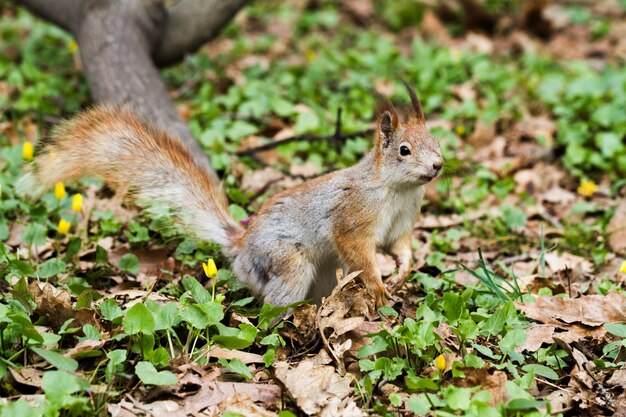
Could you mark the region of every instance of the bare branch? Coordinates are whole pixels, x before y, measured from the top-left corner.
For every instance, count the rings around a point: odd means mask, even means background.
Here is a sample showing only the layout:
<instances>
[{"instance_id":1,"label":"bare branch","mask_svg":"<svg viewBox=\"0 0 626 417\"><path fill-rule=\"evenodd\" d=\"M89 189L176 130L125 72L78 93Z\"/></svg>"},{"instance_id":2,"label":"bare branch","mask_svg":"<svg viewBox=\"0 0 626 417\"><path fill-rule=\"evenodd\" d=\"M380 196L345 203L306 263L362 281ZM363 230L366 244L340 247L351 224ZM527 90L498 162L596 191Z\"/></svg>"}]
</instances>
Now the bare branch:
<instances>
[{"instance_id":1,"label":"bare branch","mask_svg":"<svg viewBox=\"0 0 626 417\"><path fill-rule=\"evenodd\" d=\"M85 1L81 0L57 0L53 1L47 0L19 0L18 2L35 14L73 33L77 28L81 21L82 11Z\"/></svg>"},{"instance_id":2,"label":"bare branch","mask_svg":"<svg viewBox=\"0 0 626 417\"><path fill-rule=\"evenodd\" d=\"M366 137L375 131L372 129L368 129L364 130L346 134L337 135L335 132L331 135L319 136L307 134L289 137L278 141L268 143L255 147L236 152L236 156L242 156L253 155L260 152L275 148L288 143L306 141L310 142L323 141L343 141L360 137Z\"/></svg>"},{"instance_id":3,"label":"bare branch","mask_svg":"<svg viewBox=\"0 0 626 417\"><path fill-rule=\"evenodd\" d=\"M249 0L182 0L168 8L168 18L160 46L153 51L153 59L157 65L163 67L179 61L187 54L194 52L206 42L216 37L219 33L230 21L239 10L249 2Z\"/></svg>"}]
</instances>

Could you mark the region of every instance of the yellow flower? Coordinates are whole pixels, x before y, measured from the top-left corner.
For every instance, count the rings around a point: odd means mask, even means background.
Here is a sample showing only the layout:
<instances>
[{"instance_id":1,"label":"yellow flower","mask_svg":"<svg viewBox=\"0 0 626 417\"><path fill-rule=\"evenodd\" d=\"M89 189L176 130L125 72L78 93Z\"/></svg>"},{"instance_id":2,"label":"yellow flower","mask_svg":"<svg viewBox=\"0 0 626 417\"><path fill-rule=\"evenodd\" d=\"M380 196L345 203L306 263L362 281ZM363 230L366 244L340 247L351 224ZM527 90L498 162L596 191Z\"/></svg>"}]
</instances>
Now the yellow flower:
<instances>
[{"instance_id":1,"label":"yellow flower","mask_svg":"<svg viewBox=\"0 0 626 417\"><path fill-rule=\"evenodd\" d=\"M205 273L208 278L214 278L217 274L218 273L216 265L213 259L211 258L210 258L207 263L203 263L202 265Z\"/></svg>"},{"instance_id":2,"label":"yellow flower","mask_svg":"<svg viewBox=\"0 0 626 417\"><path fill-rule=\"evenodd\" d=\"M462 136L466 131L465 126L461 125L460 125L456 127L455 132L456 130L457 135Z\"/></svg>"},{"instance_id":3,"label":"yellow flower","mask_svg":"<svg viewBox=\"0 0 626 417\"><path fill-rule=\"evenodd\" d=\"M82 208L83 201L83 197L82 194L78 193L73 196L72 200L72 204L71 206L73 211L80 212Z\"/></svg>"},{"instance_id":4,"label":"yellow flower","mask_svg":"<svg viewBox=\"0 0 626 417\"><path fill-rule=\"evenodd\" d=\"M54 191L54 196L59 200L60 200L64 198L66 194L64 184L63 182L59 182L55 184Z\"/></svg>"},{"instance_id":5,"label":"yellow flower","mask_svg":"<svg viewBox=\"0 0 626 417\"><path fill-rule=\"evenodd\" d=\"M621 265L619 271L626 274L626 259Z\"/></svg>"},{"instance_id":6,"label":"yellow flower","mask_svg":"<svg viewBox=\"0 0 626 417\"><path fill-rule=\"evenodd\" d=\"M314 61L317 57L317 53L314 51L310 49L307 49L305 52L306 57L308 61Z\"/></svg>"},{"instance_id":7,"label":"yellow flower","mask_svg":"<svg viewBox=\"0 0 626 417\"><path fill-rule=\"evenodd\" d=\"M34 148L32 143L28 141L25 141L23 145L22 154L24 160L28 161L32 160L34 153Z\"/></svg>"},{"instance_id":8,"label":"yellow flower","mask_svg":"<svg viewBox=\"0 0 626 417\"><path fill-rule=\"evenodd\" d=\"M598 189L598 185L593 181L585 180L581 180L580 186L578 187L577 192L581 195L585 197L589 197L594 194L597 190Z\"/></svg>"},{"instance_id":9,"label":"yellow flower","mask_svg":"<svg viewBox=\"0 0 626 417\"><path fill-rule=\"evenodd\" d=\"M58 222L57 232L62 235L64 235L68 233L70 229L71 225L71 223L63 219L60 219L59 224Z\"/></svg>"},{"instance_id":10,"label":"yellow flower","mask_svg":"<svg viewBox=\"0 0 626 417\"><path fill-rule=\"evenodd\" d=\"M72 40L68 45L68 48L72 54L76 53L78 49L78 45L76 41Z\"/></svg>"},{"instance_id":11,"label":"yellow flower","mask_svg":"<svg viewBox=\"0 0 626 417\"><path fill-rule=\"evenodd\" d=\"M445 358L443 354L440 354L435 360L435 365L440 371L444 371L446 368L446 362Z\"/></svg>"}]
</instances>

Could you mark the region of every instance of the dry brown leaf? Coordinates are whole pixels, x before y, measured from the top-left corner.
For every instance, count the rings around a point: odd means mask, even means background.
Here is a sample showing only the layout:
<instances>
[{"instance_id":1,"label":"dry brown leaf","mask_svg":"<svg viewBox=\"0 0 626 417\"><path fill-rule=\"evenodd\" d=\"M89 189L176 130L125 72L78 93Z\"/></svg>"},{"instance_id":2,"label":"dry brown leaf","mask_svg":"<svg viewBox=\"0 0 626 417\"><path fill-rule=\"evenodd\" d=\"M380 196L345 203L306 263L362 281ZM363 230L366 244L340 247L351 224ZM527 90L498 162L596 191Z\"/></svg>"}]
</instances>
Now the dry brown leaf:
<instances>
[{"instance_id":1,"label":"dry brown leaf","mask_svg":"<svg viewBox=\"0 0 626 417\"><path fill-rule=\"evenodd\" d=\"M606 382L607 384L616 386L621 387L626 387L626 369L618 369L613 371L611 375Z\"/></svg>"},{"instance_id":2,"label":"dry brown leaf","mask_svg":"<svg viewBox=\"0 0 626 417\"><path fill-rule=\"evenodd\" d=\"M51 285L50 283L38 281L33 281L28 286L28 292L37 306L35 310L38 314L45 316L52 327L57 331L68 319L74 319L73 326L81 327L87 324L91 324L102 332L103 330L95 310L91 309L86 309L74 310L72 304L72 297L69 292L60 290Z\"/></svg>"},{"instance_id":3,"label":"dry brown leaf","mask_svg":"<svg viewBox=\"0 0 626 417\"><path fill-rule=\"evenodd\" d=\"M505 384L507 380L506 373L497 370L492 372L486 368L479 369L473 368L461 368L460 370L465 374L465 378L455 378L455 385L462 387L471 387L480 386L482 390L487 390L491 393L490 405L495 406L508 401L508 394L505 388Z\"/></svg>"},{"instance_id":4,"label":"dry brown leaf","mask_svg":"<svg viewBox=\"0 0 626 417\"><path fill-rule=\"evenodd\" d=\"M247 173L243 176L240 189L246 193L250 193L254 195L259 195L266 191L271 184L285 177L284 174L275 168L267 167L262 169Z\"/></svg>"},{"instance_id":5,"label":"dry brown leaf","mask_svg":"<svg viewBox=\"0 0 626 417\"><path fill-rule=\"evenodd\" d=\"M496 135L496 130L495 123L488 123L477 120L474 130L467 140L469 144L473 146L476 149L482 148L488 145L492 142Z\"/></svg>"},{"instance_id":6,"label":"dry brown leaf","mask_svg":"<svg viewBox=\"0 0 626 417\"><path fill-rule=\"evenodd\" d=\"M102 340L97 340L89 339L81 341L71 348L64 353L64 356L74 358L79 357L82 353L91 351L95 351L101 348L105 344L105 340L108 339L108 334L107 337Z\"/></svg>"},{"instance_id":7,"label":"dry brown leaf","mask_svg":"<svg viewBox=\"0 0 626 417\"><path fill-rule=\"evenodd\" d=\"M342 355L351 347L344 345L345 340L340 340L339 337L359 327L364 321L369 312L369 306L374 303L364 287L355 281L361 271L352 272L343 279L341 270L337 270L338 284L333 290L330 296L324 298L317 314L317 325L325 345L337 363L339 371L342 375L345 371Z\"/></svg>"},{"instance_id":8,"label":"dry brown leaf","mask_svg":"<svg viewBox=\"0 0 626 417\"><path fill-rule=\"evenodd\" d=\"M344 0L343 5L344 9L355 17L360 21L364 22L368 20L373 16L374 12L373 1L369 0Z\"/></svg>"},{"instance_id":9,"label":"dry brown leaf","mask_svg":"<svg viewBox=\"0 0 626 417\"><path fill-rule=\"evenodd\" d=\"M124 409L129 410L134 413L157 417L166 414L170 417L183 417L199 415L217 416L221 414L221 410L238 395L246 396L249 400L249 404L256 403L265 406L273 406L280 398L281 390L277 385L265 384L225 382L218 379L220 375L219 368L214 368L205 373L197 369L193 369L187 365L184 369L184 375L179 378L179 382L176 386L161 388L154 388L145 395L145 401L141 401L128 397L133 402L123 401L118 405L108 407L112 415L126 416L123 414L114 414ZM165 393L171 400L147 402L149 398L155 395L162 397Z\"/></svg>"},{"instance_id":10,"label":"dry brown leaf","mask_svg":"<svg viewBox=\"0 0 626 417\"><path fill-rule=\"evenodd\" d=\"M42 384L42 378L43 372L39 369L32 366L24 366L20 368L8 367L10 373L13 378L17 383L34 387L41 388Z\"/></svg>"},{"instance_id":11,"label":"dry brown leaf","mask_svg":"<svg viewBox=\"0 0 626 417\"><path fill-rule=\"evenodd\" d=\"M295 368L285 362L281 362L274 365L276 377L283 383L291 396L296 402L302 411L308 415L318 415L323 412L330 403L333 398L342 400L350 395L353 391L350 385L350 379L337 374L333 366L321 365L316 365L312 359L304 359Z\"/></svg>"},{"instance_id":12,"label":"dry brown leaf","mask_svg":"<svg viewBox=\"0 0 626 417\"><path fill-rule=\"evenodd\" d=\"M611 249L616 252L622 254L626 254L626 198L622 198L619 202L614 214L609 223L607 230L609 237L608 239Z\"/></svg>"},{"instance_id":13,"label":"dry brown leaf","mask_svg":"<svg viewBox=\"0 0 626 417\"><path fill-rule=\"evenodd\" d=\"M147 298L159 304L164 304L170 301L178 304L178 299L159 293L151 292L143 290L132 290L117 291L111 294L107 294L101 299L96 302L96 305L110 298L114 299L120 303L122 307L126 309L131 307L137 303L145 301Z\"/></svg>"},{"instance_id":14,"label":"dry brown leaf","mask_svg":"<svg viewBox=\"0 0 626 417\"><path fill-rule=\"evenodd\" d=\"M560 326L567 324L578 323L593 327L602 325L606 323L626 323L626 297L616 292L611 292L605 296L597 295L591 295L573 299L548 296L539 296L535 303L524 303L516 302L515 304L518 309L524 312L526 316L542 323Z\"/></svg>"},{"instance_id":15,"label":"dry brown leaf","mask_svg":"<svg viewBox=\"0 0 626 417\"><path fill-rule=\"evenodd\" d=\"M318 165L312 162L306 162L303 164L292 164L289 169L290 175L295 176L300 176L306 178L313 177L321 174L322 170Z\"/></svg>"},{"instance_id":16,"label":"dry brown leaf","mask_svg":"<svg viewBox=\"0 0 626 417\"><path fill-rule=\"evenodd\" d=\"M526 331L528 336L523 345L517 347L516 351L520 352L524 351L531 352L535 352L545 344L549 345L555 342L555 338L559 339L569 344L589 338L595 340L602 340L606 335L606 331L603 326L595 327L590 327L579 325L568 325L562 324L558 326L547 324L533 323Z\"/></svg>"},{"instance_id":17,"label":"dry brown leaf","mask_svg":"<svg viewBox=\"0 0 626 417\"><path fill-rule=\"evenodd\" d=\"M318 310L316 305L306 304L294 308L292 321L282 328L280 334L285 338L297 343L302 346L306 345L316 339L318 329L316 321L316 317Z\"/></svg>"},{"instance_id":18,"label":"dry brown leaf","mask_svg":"<svg viewBox=\"0 0 626 417\"><path fill-rule=\"evenodd\" d=\"M245 364L256 363L263 363L263 356L249 352L242 351L223 348L212 344L208 351L208 356L216 358L222 358L230 360L233 359L238 359Z\"/></svg>"},{"instance_id":19,"label":"dry brown leaf","mask_svg":"<svg viewBox=\"0 0 626 417\"><path fill-rule=\"evenodd\" d=\"M553 273L567 269L577 270L585 274L590 274L593 270L593 264L587 259L568 253L563 253L549 252L544 255L545 262Z\"/></svg>"},{"instance_id":20,"label":"dry brown leaf","mask_svg":"<svg viewBox=\"0 0 626 417\"><path fill-rule=\"evenodd\" d=\"M248 395L241 393L237 393L232 397L227 399L222 403L220 405L220 414L228 412L234 413L248 417L277 417L276 413L267 410L255 404L253 400Z\"/></svg>"},{"instance_id":21,"label":"dry brown leaf","mask_svg":"<svg viewBox=\"0 0 626 417\"><path fill-rule=\"evenodd\" d=\"M118 265L121 258L128 253L134 254L139 259L139 270L137 275L144 274L148 276L159 276L163 270L173 271L175 266L174 258L168 256L171 251L171 249L167 247L155 247L142 250L131 250L129 246L125 244L120 246L108 252L108 261L113 265Z\"/></svg>"}]
</instances>

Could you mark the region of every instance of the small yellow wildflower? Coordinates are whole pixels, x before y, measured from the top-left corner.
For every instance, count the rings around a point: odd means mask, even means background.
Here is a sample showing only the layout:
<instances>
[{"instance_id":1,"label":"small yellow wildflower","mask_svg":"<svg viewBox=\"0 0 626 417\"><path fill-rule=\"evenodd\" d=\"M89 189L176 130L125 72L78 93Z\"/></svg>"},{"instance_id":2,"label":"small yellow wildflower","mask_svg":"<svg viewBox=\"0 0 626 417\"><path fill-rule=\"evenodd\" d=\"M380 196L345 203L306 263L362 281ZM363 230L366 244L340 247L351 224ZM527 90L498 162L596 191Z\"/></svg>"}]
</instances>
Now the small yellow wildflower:
<instances>
[{"instance_id":1,"label":"small yellow wildflower","mask_svg":"<svg viewBox=\"0 0 626 417\"><path fill-rule=\"evenodd\" d=\"M457 135L462 136L464 135L466 131L465 126L461 125L458 125L455 130L457 134Z\"/></svg>"},{"instance_id":2,"label":"small yellow wildflower","mask_svg":"<svg viewBox=\"0 0 626 417\"><path fill-rule=\"evenodd\" d=\"M63 219L60 219L59 224L58 222L57 232L62 235L64 235L68 233L70 229L71 225L71 223Z\"/></svg>"},{"instance_id":3,"label":"small yellow wildflower","mask_svg":"<svg viewBox=\"0 0 626 417\"><path fill-rule=\"evenodd\" d=\"M585 197L589 197L594 194L597 190L598 189L598 185L593 181L585 180L581 180L580 186L578 187L577 192L581 195Z\"/></svg>"},{"instance_id":4,"label":"small yellow wildflower","mask_svg":"<svg viewBox=\"0 0 626 417\"><path fill-rule=\"evenodd\" d=\"M63 182L59 182L55 184L54 190L54 194L55 198L59 200L63 199L66 195L64 184Z\"/></svg>"},{"instance_id":5,"label":"small yellow wildflower","mask_svg":"<svg viewBox=\"0 0 626 417\"><path fill-rule=\"evenodd\" d=\"M29 161L33 159L34 152L34 148L32 143L28 141L25 141L23 145L22 154L23 159L27 161Z\"/></svg>"},{"instance_id":6,"label":"small yellow wildflower","mask_svg":"<svg viewBox=\"0 0 626 417\"><path fill-rule=\"evenodd\" d=\"M68 48L72 54L76 53L78 49L78 45L76 41L72 40L68 45Z\"/></svg>"},{"instance_id":7,"label":"small yellow wildflower","mask_svg":"<svg viewBox=\"0 0 626 417\"><path fill-rule=\"evenodd\" d=\"M83 197L82 194L78 193L73 196L72 200L72 204L71 206L73 211L80 212L82 208L83 201Z\"/></svg>"},{"instance_id":8,"label":"small yellow wildflower","mask_svg":"<svg viewBox=\"0 0 626 417\"><path fill-rule=\"evenodd\" d=\"M317 57L317 53L314 51L310 49L307 49L305 52L306 57L308 61L314 61Z\"/></svg>"},{"instance_id":9,"label":"small yellow wildflower","mask_svg":"<svg viewBox=\"0 0 626 417\"><path fill-rule=\"evenodd\" d=\"M214 278L217 274L218 273L216 265L213 259L211 258L210 258L207 263L203 263L202 265L205 273L208 278Z\"/></svg>"},{"instance_id":10,"label":"small yellow wildflower","mask_svg":"<svg viewBox=\"0 0 626 417\"><path fill-rule=\"evenodd\" d=\"M621 265L619 271L626 274L626 259Z\"/></svg>"},{"instance_id":11,"label":"small yellow wildflower","mask_svg":"<svg viewBox=\"0 0 626 417\"><path fill-rule=\"evenodd\" d=\"M440 371L444 371L446 368L446 362L445 358L443 354L440 354L435 360L435 365Z\"/></svg>"}]
</instances>

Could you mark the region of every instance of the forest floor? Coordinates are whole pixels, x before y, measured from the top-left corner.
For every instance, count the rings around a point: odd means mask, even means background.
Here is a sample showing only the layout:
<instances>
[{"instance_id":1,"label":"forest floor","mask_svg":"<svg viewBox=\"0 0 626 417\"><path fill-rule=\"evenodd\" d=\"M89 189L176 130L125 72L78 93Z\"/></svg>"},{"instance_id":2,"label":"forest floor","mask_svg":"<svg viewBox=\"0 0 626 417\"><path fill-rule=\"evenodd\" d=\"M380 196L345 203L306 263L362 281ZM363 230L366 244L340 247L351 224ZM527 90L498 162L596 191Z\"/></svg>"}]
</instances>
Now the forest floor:
<instances>
[{"instance_id":1,"label":"forest floor","mask_svg":"<svg viewBox=\"0 0 626 417\"><path fill-rule=\"evenodd\" d=\"M355 164L372 145L370 133L344 140L336 134L337 117L341 116L341 135L373 129L374 88L406 112L408 99L399 78L407 80L419 92L431 133L440 140L447 162L445 175L426 187L426 202L413 236L414 270L395 302L372 313L357 273L346 276L321 306L302 304L274 328L271 324L285 309L264 305L236 281L217 245L178 235L164 218L147 219L130 203L121 204L96 178L59 186L33 202L16 195L14 187L32 159L30 148L55 125L91 103L75 42L67 34L9 5L0 14L0 269L0 416L91 415L361 416L365 415L570 416L626 415L626 67L626 4L622 1L537 1L463 9L464 1L445 3L459 8L427 7L411 0L260 2L245 9L219 39L164 73L179 110L219 171L235 219L246 220L270 196L312 177ZM300 140L249 156L236 156L256 146L298 135L311 135L323 140ZM395 263L381 254L377 260L384 277L394 274ZM218 276L209 279L201 266L213 258Z\"/></svg>"}]
</instances>

